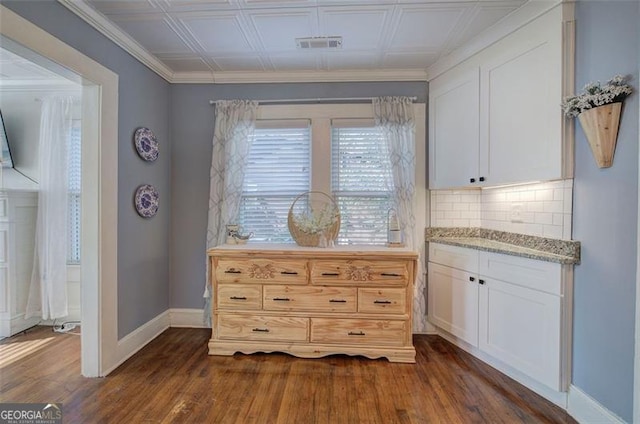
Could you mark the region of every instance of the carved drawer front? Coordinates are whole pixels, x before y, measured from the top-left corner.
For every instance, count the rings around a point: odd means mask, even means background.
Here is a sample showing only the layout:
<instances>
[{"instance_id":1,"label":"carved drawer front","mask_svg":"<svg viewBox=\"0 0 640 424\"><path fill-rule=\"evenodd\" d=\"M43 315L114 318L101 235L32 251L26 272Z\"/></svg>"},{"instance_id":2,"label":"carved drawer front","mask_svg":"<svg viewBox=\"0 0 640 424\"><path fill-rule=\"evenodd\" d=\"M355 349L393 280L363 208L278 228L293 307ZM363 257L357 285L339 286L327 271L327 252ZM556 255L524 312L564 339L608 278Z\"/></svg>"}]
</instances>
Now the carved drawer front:
<instances>
[{"instance_id":1,"label":"carved drawer front","mask_svg":"<svg viewBox=\"0 0 640 424\"><path fill-rule=\"evenodd\" d=\"M262 341L260 340L279 341L308 341L308 329L309 323L307 318L285 317L255 316L245 315L219 314L217 324L219 339Z\"/></svg>"},{"instance_id":2,"label":"carved drawer front","mask_svg":"<svg viewBox=\"0 0 640 424\"><path fill-rule=\"evenodd\" d=\"M257 285L222 284L218 286L216 299L217 305L219 309L230 309L234 310L241 309L247 309L258 310L262 308L262 285Z\"/></svg>"},{"instance_id":3,"label":"carved drawer front","mask_svg":"<svg viewBox=\"0 0 640 424\"><path fill-rule=\"evenodd\" d=\"M216 278L219 283L249 283L272 284L306 284L307 278L307 268L306 261L255 259L244 260L220 259L216 267L215 274Z\"/></svg>"},{"instance_id":4,"label":"carved drawer front","mask_svg":"<svg viewBox=\"0 0 640 424\"><path fill-rule=\"evenodd\" d=\"M377 313L400 314L406 313L406 290L398 288L358 288L358 311L364 313Z\"/></svg>"},{"instance_id":5,"label":"carved drawer front","mask_svg":"<svg viewBox=\"0 0 640 424\"><path fill-rule=\"evenodd\" d=\"M405 335L405 331L406 321L378 320L344 319L318 318L311 318L311 343L331 343L342 344L398 346L402 346Z\"/></svg>"},{"instance_id":6,"label":"carved drawer front","mask_svg":"<svg viewBox=\"0 0 640 424\"><path fill-rule=\"evenodd\" d=\"M311 262L311 278L312 284L329 284L356 285L381 284L387 286L405 286L409 278L409 271L407 262L391 261L341 260L318 260Z\"/></svg>"},{"instance_id":7,"label":"carved drawer front","mask_svg":"<svg viewBox=\"0 0 640 424\"><path fill-rule=\"evenodd\" d=\"M264 309L269 310L292 311L301 311L356 312L356 288L338 287L298 286L284 286L274 285L272 286L264 286Z\"/></svg>"}]
</instances>

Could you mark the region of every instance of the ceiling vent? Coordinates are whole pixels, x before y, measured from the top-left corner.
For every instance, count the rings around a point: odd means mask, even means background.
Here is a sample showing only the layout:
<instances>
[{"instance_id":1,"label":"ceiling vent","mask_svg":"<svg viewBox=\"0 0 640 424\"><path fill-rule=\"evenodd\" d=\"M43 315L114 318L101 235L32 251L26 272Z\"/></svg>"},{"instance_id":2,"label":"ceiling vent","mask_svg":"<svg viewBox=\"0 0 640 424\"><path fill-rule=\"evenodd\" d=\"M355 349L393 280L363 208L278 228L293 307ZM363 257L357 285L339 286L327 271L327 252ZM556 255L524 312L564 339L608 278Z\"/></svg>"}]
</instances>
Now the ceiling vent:
<instances>
[{"instance_id":1,"label":"ceiling vent","mask_svg":"<svg viewBox=\"0 0 640 424\"><path fill-rule=\"evenodd\" d=\"M336 49L341 48L342 44L342 37L336 36L329 37L318 37L296 38L296 44L298 49Z\"/></svg>"}]
</instances>

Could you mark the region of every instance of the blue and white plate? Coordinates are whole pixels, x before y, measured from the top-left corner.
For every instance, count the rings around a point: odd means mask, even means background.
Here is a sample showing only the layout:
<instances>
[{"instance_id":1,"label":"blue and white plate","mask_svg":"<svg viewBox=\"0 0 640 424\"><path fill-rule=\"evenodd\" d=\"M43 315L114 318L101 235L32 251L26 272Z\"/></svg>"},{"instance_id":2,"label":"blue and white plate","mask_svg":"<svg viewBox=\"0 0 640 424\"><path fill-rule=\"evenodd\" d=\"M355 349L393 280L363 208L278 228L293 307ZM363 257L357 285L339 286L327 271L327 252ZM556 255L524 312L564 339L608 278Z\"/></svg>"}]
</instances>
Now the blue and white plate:
<instances>
[{"instance_id":1,"label":"blue and white plate","mask_svg":"<svg viewBox=\"0 0 640 424\"><path fill-rule=\"evenodd\" d=\"M146 161L155 161L158 157L158 143L156 138L152 131L148 128L142 127L135 131L134 139L135 147L140 157Z\"/></svg>"},{"instance_id":2,"label":"blue and white plate","mask_svg":"<svg viewBox=\"0 0 640 424\"><path fill-rule=\"evenodd\" d=\"M136 191L134 201L136 209L139 215L145 218L151 218L157 213L159 205L159 196L158 192L154 186L147 184L145 184L138 187Z\"/></svg>"}]
</instances>

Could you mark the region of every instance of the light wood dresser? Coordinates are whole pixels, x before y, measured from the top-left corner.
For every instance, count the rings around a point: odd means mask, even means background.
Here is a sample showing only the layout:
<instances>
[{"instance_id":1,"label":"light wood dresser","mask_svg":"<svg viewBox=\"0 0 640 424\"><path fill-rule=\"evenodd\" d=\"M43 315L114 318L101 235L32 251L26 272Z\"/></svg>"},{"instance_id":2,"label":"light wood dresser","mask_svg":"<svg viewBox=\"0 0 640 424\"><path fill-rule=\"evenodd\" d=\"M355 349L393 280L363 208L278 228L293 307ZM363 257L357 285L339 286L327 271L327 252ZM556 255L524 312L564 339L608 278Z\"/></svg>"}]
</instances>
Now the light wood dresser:
<instances>
[{"instance_id":1,"label":"light wood dresser","mask_svg":"<svg viewBox=\"0 0 640 424\"><path fill-rule=\"evenodd\" d=\"M412 305L417 253L404 248L363 247L312 248L284 245L250 244L246 245L225 245L208 250L213 290L212 311L212 337L208 345L210 355L232 355L236 352L248 353L263 352L285 352L299 357L314 358L334 354L361 355L370 358L386 357L390 362L415 363L415 350L412 343Z\"/></svg>"}]
</instances>

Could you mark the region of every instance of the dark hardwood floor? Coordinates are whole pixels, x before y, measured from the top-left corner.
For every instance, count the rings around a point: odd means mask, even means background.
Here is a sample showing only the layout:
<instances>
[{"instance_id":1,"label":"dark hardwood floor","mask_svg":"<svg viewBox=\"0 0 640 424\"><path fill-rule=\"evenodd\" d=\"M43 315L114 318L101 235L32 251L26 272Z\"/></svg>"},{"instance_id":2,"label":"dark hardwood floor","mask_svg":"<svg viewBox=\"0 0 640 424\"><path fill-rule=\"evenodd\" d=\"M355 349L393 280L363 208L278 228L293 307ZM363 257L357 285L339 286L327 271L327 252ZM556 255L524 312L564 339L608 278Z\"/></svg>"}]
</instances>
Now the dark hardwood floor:
<instances>
[{"instance_id":1,"label":"dark hardwood floor","mask_svg":"<svg viewBox=\"0 0 640 424\"><path fill-rule=\"evenodd\" d=\"M0 402L62 402L65 423L288 423L300 424L321 423L576 423L566 412L437 336L414 336L417 353L417 364L392 364L385 359L375 360L337 355L319 359L301 359L278 353L216 357L206 355L209 330L173 328L166 331L105 378L89 379L80 376L80 338L76 335L53 333L50 327L39 327L0 342Z\"/></svg>"}]
</instances>

